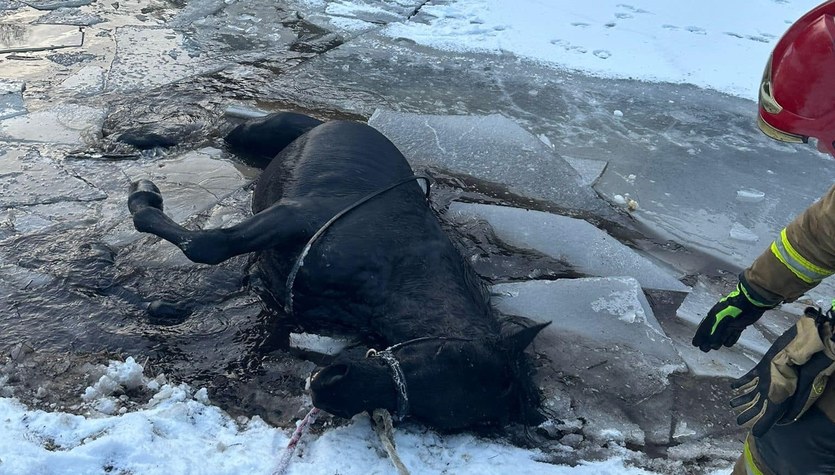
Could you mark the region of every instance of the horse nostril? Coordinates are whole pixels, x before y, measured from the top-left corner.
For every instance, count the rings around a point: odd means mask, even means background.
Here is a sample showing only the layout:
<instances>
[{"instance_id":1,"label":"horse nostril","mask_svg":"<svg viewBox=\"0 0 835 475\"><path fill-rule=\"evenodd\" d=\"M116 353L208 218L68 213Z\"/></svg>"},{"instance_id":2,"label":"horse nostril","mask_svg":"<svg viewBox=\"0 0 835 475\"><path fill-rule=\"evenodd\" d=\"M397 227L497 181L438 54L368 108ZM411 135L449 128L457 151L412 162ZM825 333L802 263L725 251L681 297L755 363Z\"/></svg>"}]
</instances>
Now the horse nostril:
<instances>
[{"instance_id":1,"label":"horse nostril","mask_svg":"<svg viewBox=\"0 0 835 475\"><path fill-rule=\"evenodd\" d=\"M312 384L322 387L334 384L338 382L348 374L350 369L349 365L343 364L334 364L327 367L314 374L312 378Z\"/></svg>"}]
</instances>

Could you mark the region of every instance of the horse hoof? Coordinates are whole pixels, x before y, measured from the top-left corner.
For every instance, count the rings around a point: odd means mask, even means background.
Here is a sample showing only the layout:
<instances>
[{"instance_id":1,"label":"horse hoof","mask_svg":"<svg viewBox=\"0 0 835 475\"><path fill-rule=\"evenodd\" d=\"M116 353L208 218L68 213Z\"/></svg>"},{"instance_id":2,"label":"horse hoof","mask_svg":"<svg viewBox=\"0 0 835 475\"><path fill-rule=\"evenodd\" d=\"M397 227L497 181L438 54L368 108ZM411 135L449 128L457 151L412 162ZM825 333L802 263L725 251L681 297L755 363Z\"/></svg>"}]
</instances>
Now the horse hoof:
<instances>
[{"instance_id":1,"label":"horse hoof","mask_svg":"<svg viewBox=\"0 0 835 475\"><path fill-rule=\"evenodd\" d=\"M134 214L143 208L150 207L163 210L163 199L159 189L154 183L149 180L141 180L136 182L132 182L129 189L128 206L131 214Z\"/></svg>"}]
</instances>

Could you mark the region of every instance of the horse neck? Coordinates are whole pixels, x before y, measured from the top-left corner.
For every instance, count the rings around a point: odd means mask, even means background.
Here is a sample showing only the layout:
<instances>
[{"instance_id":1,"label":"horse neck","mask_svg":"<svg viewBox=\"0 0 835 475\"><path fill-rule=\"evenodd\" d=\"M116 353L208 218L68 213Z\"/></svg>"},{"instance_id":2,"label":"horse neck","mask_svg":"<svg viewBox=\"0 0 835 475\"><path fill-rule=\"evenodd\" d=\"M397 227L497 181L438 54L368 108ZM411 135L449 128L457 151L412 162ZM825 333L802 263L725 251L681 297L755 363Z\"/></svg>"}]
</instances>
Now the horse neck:
<instances>
[{"instance_id":1,"label":"horse neck","mask_svg":"<svg viewBox=\"0 0 835 475\"><path fill-rule=\"evenodd\" d=\"M438 276L424 282L409 282L408 291L396 292L385 313L377 323L377 331L391 344L427 336L439 336L478 339L499 335L499 325L486 293L475 275L461 278L460 273L457 278L451 279Z\"/></svg>"}]
</instances>

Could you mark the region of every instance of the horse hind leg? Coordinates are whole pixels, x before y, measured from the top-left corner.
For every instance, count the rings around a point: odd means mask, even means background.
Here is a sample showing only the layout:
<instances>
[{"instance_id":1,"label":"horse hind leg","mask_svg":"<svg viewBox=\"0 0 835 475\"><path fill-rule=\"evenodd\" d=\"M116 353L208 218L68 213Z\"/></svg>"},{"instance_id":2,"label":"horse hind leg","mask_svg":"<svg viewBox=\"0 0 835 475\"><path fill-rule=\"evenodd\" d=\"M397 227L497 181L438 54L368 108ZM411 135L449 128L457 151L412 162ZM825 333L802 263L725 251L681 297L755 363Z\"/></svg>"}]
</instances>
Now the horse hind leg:
<instances>
[{"instance_id":1,"label":"horse hind leg","mask_svg":"<svg viewBox=\"0 0 835 475\"><path fill-rule=\"evenodd\" d=\"M322 123L322 121L303 114L291 112L279 112L261 118L248 121L236 127L225 138L233 152L251 165L262 169L266 167L274 157L288 145L305 133Z\"/></svg>"},{"instance_id":2,"label":"horse hind leg","mask_svg":"<svg viewBox=\"0 0 835 475\"><path fill-rule=\"evenodd\" d=\"M131 183L128 200L128 205L135 227L138 231L153 234L178 246L191 261L208 264L217 264L233 256L270 249L288 241L302 239L306 232L307 221L316 209L311 203L298 201L276 204L233 226L225 228L190 230L175 222L163 212L163 197L155 184L147 179Z\"/></svg>"}]
</instances>

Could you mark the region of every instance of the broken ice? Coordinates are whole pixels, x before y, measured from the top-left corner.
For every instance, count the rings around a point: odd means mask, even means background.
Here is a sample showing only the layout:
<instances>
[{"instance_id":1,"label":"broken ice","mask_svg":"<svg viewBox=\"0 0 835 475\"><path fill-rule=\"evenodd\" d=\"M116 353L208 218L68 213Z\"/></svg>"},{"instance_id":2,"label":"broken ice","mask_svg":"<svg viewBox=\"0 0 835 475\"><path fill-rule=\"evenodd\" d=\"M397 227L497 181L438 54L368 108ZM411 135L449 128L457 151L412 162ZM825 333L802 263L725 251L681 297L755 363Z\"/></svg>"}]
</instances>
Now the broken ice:
<instances>
[{"instance_id":1,"label":"broken ice","mask_svg":"<svg viewBox=\"0 0 835 475\"><path fill-rule=\"evenodd\" d=\"M515 247L533 249L565 262L587 275L603 276L633 275L644 288L682 292L687 292L688 288L663 268L629 248L599 229L585 221L554 214L515 208L455 202L449 206L449 214L454 220L483 219L490 224L498 238Z\"/></svg>"},{"instance_id":2,"label":"broken ice","mask_svg":"<svg viewBox=\"0 0 835 475\"><path fill-rule=\"evenodd\" d=\"M414 167L435 166L490 182L503 184L512 192L523 196L549 201L565 209L591 211L608 219L615 213L584 182L576 170L533 135L508 118L497 114L485 116L434 116L387 111L378 109L369 120L369 124L379 130L396 145Z\"/></svg>"},{"instance_id":3,"label":"broken ice","mask_svg":"<svg viewBox=\"0 0 835 475\"><path fill-rule=\"evenodd\" d=\"M765 197L765 193L755 190L737 190L737 200L741 202L750 203L756 203L762 201Z\"/></svg>"},{"instance_id":4,"label":"broken ice","mask_svg":"<svg viewBox=\"0 0 835 475\"><path fill-rule=\"evenodd\" d=\"M77 26L57 25L28 25L0 23L0 53L15 52L28 52L70 47L80 47L83 43L84 34Z\"/></svg>"}]
</instances>

